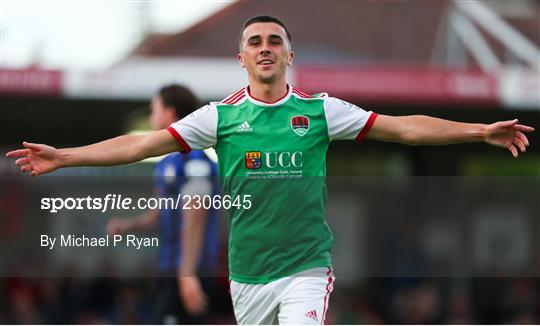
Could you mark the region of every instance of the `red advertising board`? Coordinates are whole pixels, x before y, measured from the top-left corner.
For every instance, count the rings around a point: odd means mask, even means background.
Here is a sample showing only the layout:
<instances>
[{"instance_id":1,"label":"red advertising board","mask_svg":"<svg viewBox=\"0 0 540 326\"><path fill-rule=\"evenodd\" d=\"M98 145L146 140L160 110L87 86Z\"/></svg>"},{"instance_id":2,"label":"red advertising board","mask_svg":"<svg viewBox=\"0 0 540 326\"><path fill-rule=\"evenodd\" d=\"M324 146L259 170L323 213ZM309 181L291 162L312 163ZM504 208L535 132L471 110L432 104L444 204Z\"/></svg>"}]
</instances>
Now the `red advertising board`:
<instances>
[{"instance_id":1,"label":"red advertising board","mask_svg":"<svg viewBox=\"0 0 540 326\"><path fill-rule=\"evenodd\" d=\"M0 95L20 95L43 96L58 96L61 94L63 85L62 82L62 72L54 70L23 69L8 69L0 68Z\"/></svg>"},{"instance_id":2,"label":"red advertising board","mask_svg":"<svg viewBox=\"0 0 540 326\"><path fill-rule=\"evenodd\" d=\"M299 66L295 71L295 83L299 88L308 93L327 92L332 96L358 100L374 103L390 103L450 105L460 104L467 105L500 105L498 93L498 81L497 76L478 71L445 70L424 68L391 68L336 66Z\"/></svg>"}]
</instances>

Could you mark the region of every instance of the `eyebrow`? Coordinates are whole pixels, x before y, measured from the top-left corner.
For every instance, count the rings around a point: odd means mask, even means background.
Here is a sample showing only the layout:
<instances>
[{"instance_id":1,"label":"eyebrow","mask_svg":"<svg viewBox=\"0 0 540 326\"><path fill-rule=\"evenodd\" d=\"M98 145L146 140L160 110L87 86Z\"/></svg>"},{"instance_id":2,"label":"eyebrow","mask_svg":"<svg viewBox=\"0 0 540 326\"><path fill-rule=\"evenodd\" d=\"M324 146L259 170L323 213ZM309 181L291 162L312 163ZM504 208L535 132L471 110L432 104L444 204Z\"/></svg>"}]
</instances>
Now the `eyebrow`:
<instances>
[{"instance_id":1,"label":"eyebrow","mask_svg":"<svg viewBox=\"0 0 540 326\"><path fill-rule=\"evenodd\" d=\"M283 39L280 35L276 34L272 34L268 36L270 37L268 38L273 39L279 39L283 41ZM261 36L259 35L254 35L250 37L249 37L247 41L248 42L253 41L251 40L261 39Z\"/></svg>"}]
</instances>

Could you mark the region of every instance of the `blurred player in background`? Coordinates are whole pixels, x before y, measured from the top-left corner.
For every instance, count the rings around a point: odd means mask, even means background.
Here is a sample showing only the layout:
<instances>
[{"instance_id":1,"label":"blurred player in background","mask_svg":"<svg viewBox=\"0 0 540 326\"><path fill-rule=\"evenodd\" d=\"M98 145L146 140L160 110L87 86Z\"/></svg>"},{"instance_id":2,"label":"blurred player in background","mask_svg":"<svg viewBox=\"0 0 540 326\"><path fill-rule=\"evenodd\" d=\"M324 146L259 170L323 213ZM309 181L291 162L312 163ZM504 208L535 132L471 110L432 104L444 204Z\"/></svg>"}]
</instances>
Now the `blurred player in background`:
<instances>
[{"instance_id":1,"label":"blurred player in background","mask_svg":"<svg viewBox=\"0 0 540 326\"><path fill-rule=\"evenodd\" d=\"M114 218L109 221L107 231L110 235L140 232L151 232L157 229L160 239L158 266L160 275L154 295L154 322L170 324L187 323L191 324L204 322L204 315L208 309L208 299L205 291L214 292L213 278L209 277L198 278L198 274L209 276L214 275L217 263L218 237L217 231L216 210L212 209L151 209L136 218ZM156 198L177 198L178 194L194 196L212 195L217 193L213 177L217 177L217 166L206 155L203 151L197 150L184 155L178 152L167 155L156 164L154 176L154 193ZM179 85L169 85L160 89L157 95L152 99L150 120L153 130L161 130L199 107L199 102L195 95L187 88Z\"/></svg>"},{"instance_id":2,"label":"blurred player in background","mask_svg":"<svg viewBox=\"0 0 540 326\"><path fill-rule=\"evenodd\" d=\"M396 116L378 115L326 94L308 95L286 82L286 67L292 65L294 55L291 44L291 36L283 22L271 16L257 16L247 21L240 32L238 62L247 70L249 85L219 102L210 103L167 128L144 136L123 136L83 147L60 149L41 144L23 143L25 148L10 152L6 156L19 158L16 162L22 171L36 176L64 167L83 165L110 165L123 164L179 150L186 152L196 149L215 147L219 158L219 173L225 192L233 198L243 198L243 207L231 209L229 228L229 273L231 281L231 294L237 321L241 324L323 324L334 280L331 255L333 236L325 221L326 189L325 181L326 169L325 158L330 141L346 139L360 141L365 138L414 145L437 145L470 142L483 142L508 149L514 157L518 157L518 149L524 152L529 144L524 132L532 132L533 128L520 124L515 120L484 124L461 123L424 116ZM244 196L250 196L251 202L247 203Z\"/></svg>"}]
</instances>

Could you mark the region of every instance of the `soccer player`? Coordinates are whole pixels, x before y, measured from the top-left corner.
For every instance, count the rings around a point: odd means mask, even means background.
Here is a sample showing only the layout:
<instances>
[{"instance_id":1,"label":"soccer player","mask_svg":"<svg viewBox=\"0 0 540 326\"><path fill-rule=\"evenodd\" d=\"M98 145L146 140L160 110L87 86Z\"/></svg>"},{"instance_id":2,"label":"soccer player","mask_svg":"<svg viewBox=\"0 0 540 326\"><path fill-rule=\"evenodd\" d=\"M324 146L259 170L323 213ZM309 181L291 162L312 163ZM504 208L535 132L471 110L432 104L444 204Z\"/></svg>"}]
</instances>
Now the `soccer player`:
<instances>
[{"instance_id":1,"label":"soccer player","mask_svg":"<svg viewBox=\"0 0 540 326\"><path fill-rule=\"evenodd\" d=\"M212 279L208 277L198 278L198 273L208 276L215 272L217 263L217 230L216 209L193 208L189 210L176 210L172 208L152 209L135 218L126 219L112 218L106 227L109 234L122 234L136 232L149 232L157 229L160 237L160 244L158 256L158 270L160 275L156 283L153 314L154 323L186 323L190 324L204 322L204 314L207 309L207 297L203 289L203 284L207 291L214 291ZM178 194L193 196L213 195L217 193L212 178L217 176L217 166L200 149L184 155L177 152L168 155L158 162L155 168L154 193L157 198L177 198ZM150 106L151 111L150 120L153 129L158 130L165 128L199 107L199 100L188 88L175 84L162 87L152 100Z\"/></svg>"},{"instance_id":2,"label":"soccer player","mask_svg":"<svg viewBox=\"0 0 540 326\"><path fill-rule=\"evenodd\" d=\"M308 95L286 82L286 67L293 63L294 55L291 48L291 36L283 22L271 16L258 16L246 21L240 33L238 61L248 74L249 85L221 101L208 104L167 128L144 136L122 136L83 147L60 149L45 145L23 142L25 148L9 152L7 157L18 157L16 163L22 171L37 176L64 167L83 165L110 165L130 163L145 158L180 150L184 152L214 146L218 155L218 170L225 192L242 205L230 210L229 239L229 272L232 298L236 319L241 324L269 324L273 323L320 324L324 322L334 278L330 253L333 239L324 217L326 196L325 175L325 156L331 140L350 139L360 141L364 138L415 145L432 145L482 141L509 150L515 158L530 145L524 133L534 130L514 120L485 124L462 123L423 116L394 116L378 115L326 94Z\"/></svg>"}]
</instances>

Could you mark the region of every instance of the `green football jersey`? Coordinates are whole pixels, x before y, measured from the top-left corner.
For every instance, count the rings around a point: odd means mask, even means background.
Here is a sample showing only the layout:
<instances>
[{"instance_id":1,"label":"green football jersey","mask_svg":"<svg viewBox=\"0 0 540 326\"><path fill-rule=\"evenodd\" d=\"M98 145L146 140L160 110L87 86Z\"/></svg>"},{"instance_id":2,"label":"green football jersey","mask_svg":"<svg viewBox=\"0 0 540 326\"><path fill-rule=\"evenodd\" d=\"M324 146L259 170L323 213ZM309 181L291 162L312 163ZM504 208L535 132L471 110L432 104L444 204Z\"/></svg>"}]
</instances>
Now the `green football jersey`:
<instances>
[{"instance_id":1,"label":"green football jersey","mask_svg":"<svg viewBox=\"0 0 540 326\"><path fill-rule=\"evenodd\" d=\"M219 175L225 193L238 202L230 208L229 235L229 271L231 280L244 283L267 283L311 268L330 266L333 237L325 219L325 208L327 196L325 183L327 150L331 140L344 139L363 139L377 115L344 101L322 94L310 96L293 87L288 85L287 95L272 104L251 97L248 86L221 101L210 103L170 126L168 130L180 143L185 151L214 147L218 156Z\"/></svg>"}]
</instances>

